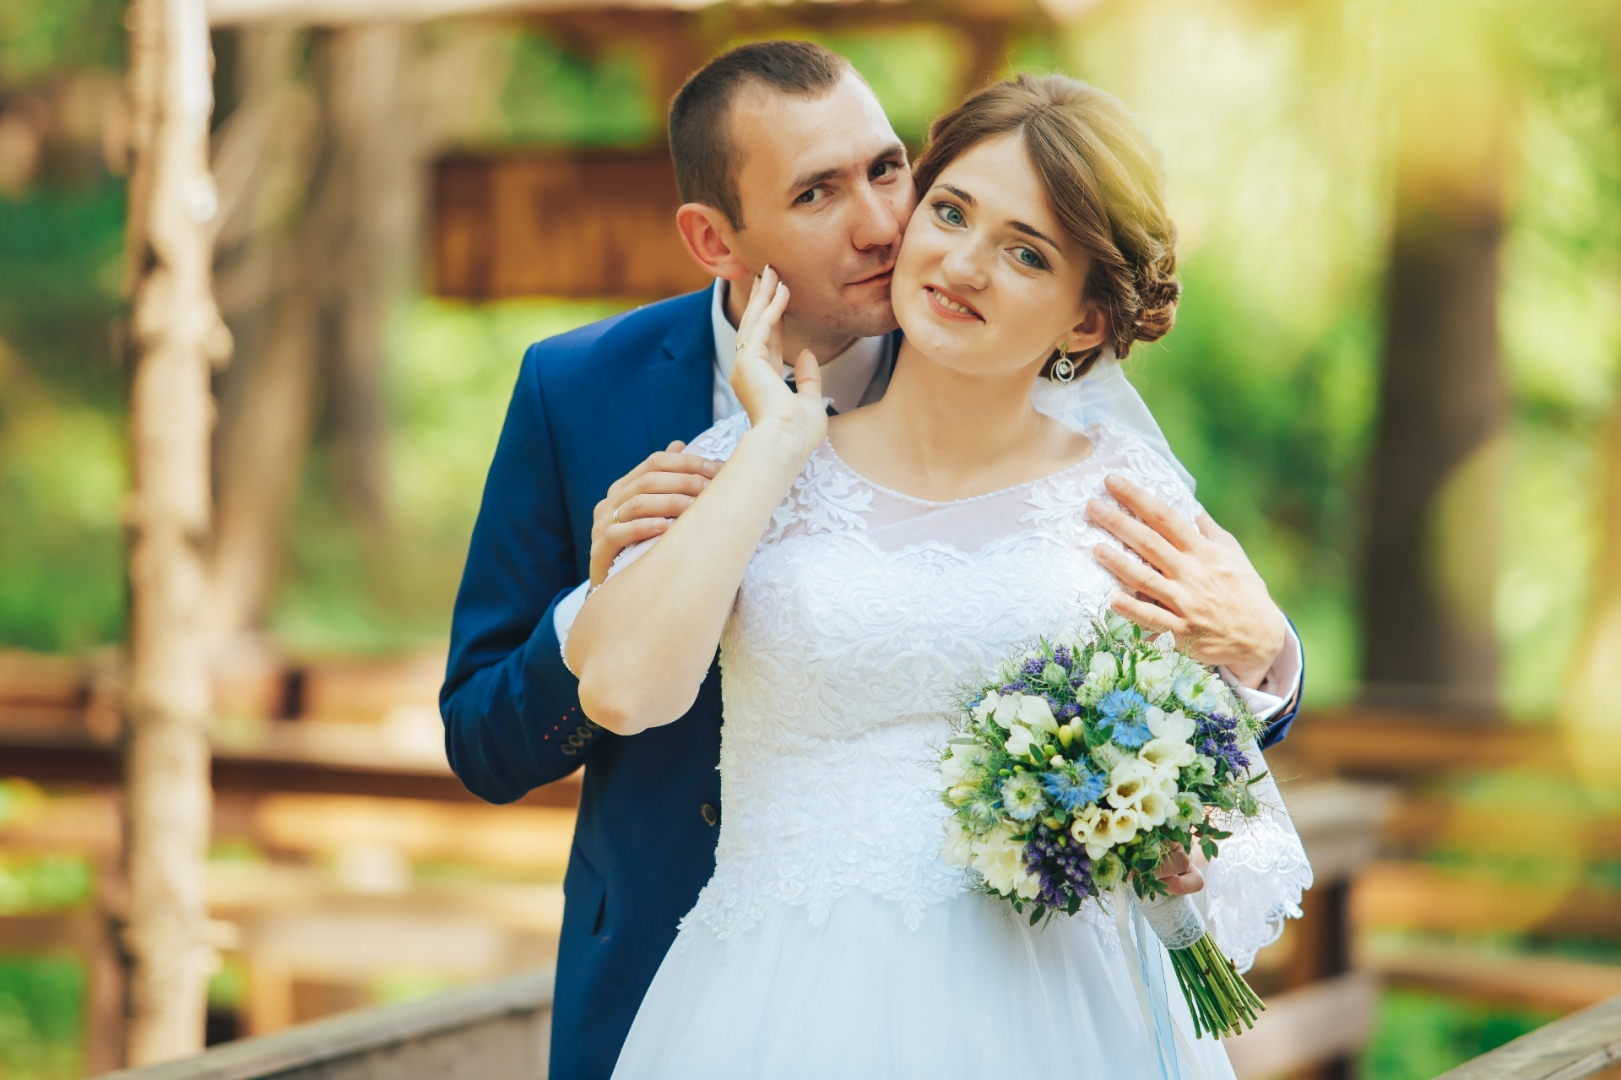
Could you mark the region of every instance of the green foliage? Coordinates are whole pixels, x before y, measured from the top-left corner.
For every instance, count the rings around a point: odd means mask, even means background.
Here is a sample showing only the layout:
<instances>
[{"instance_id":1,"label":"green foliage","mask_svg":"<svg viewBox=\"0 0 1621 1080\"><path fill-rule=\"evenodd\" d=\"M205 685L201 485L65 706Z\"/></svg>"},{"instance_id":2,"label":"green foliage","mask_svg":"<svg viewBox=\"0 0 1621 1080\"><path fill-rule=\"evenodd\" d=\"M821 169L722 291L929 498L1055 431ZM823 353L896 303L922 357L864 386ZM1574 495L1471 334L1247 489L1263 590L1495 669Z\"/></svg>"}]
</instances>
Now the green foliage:
<instances>
[{"instance_id":1,"label":"green foliage","mask_svg":"<svg viewBox=\"0 0 1621 1080\"><path fill-rule=\"evenodd\" d=\"M1385 990L1379 1001L1374 1037L1361 1055L1359 1074L1367 1080L1427 1080L1533 1030L1557 1018L1552 1014L1476 1003L1425 992L1406 990Z\"/></svg>"},{"instance_id":2,"label":"green foliage","mask_svg":"<svg viewBox=\"0 0 1621 1080\"><path fill-rule=\"evenodd\" d=\"M438 641L448 634L450 613L488 468L524 351L530 343L613 314L627 305L620 301L517 301L478 306L424 298L404 314L393 335L389 361L393 427L390 438L389 508L396 541L382 544L357 532L333 490L329 463L319 447L314 452L288 526L288 571L271 615L270 626L279 639L296 650L383 651Z\"/></svg>"},{"instance_id":3,"label":"green foliage","mask_svg":"<svg viewBox=\"0 0 1621 1080\"><path fill-rule=\"evenodd\" d=\"M65 69L105 68L116 69L122 66L125 44L122 19L126 6L125 0L0 0L0 87L20 87L58 74Z\"/></svg>"},{"instance_id":4,"label":"green foliage","mask_svg":"<svg viewBox=\"0 0 1621 1080\"><path fill-rule=\"evenodd\" d=\"M70 854L35 854L0 851L0 916L38 913L71 908L87 902L93 893L94 874L88 858Z\"/></svg>"},{"instance_id":5,"label":"green foliage","mask_svg":"<svg viewBox=\"0 0 1621 1080\"><path fill-rule=\"evenodd\" d=\"M649 87L647 72L634 53L618 50L591 61L538 33L526 31L513 34L508 45L508 74L500 101L500 120L489 135L498 142L581 146L635 146L658 139L664 119Z\"/></svg>"},{"instance_id":6,"label":"green foliage","mask_svg":"<svg viewBox=\"0 0 1621 1080\"><path fill-rule=\"evenodd\" d=\"M84 1074L82 1043L87 981L84 969L73 956L0 957L0 1076L10 1080L76 1080Z\"/></svg>"},{"instance_id":7,"label":"green foliage","mask_svg":"<svg viewBox=\"0 0 1621 1080\"><path fill-rule=\"evenodd\" d=\"M123 223L123 186L112 182L84 190L40 190L19 201L0 198L0 521L0 568L0 644L46 650L76 649L120 638L125 598L119 506L125 487L121 373L112 356L111 327L120 310L119 281Z\"/></svg>"}]
</instances>

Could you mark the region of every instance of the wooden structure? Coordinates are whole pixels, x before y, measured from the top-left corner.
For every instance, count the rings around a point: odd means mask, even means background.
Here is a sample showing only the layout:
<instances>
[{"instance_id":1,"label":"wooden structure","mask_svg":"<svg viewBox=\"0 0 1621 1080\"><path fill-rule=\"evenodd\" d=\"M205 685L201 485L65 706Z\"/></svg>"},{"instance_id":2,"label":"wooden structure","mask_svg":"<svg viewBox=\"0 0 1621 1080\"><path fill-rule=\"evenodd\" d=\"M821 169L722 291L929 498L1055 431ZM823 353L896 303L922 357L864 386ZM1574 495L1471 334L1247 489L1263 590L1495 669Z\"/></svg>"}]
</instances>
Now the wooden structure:
<instances>
[{"instance_id":1,"label":"wooden structure","mask_svg":"<svg viewBox=\"0 0 1621 1080\"><path fill-rule=\"evenodd\" d=\"M552 977L549 969L412 1003L377 1008L295 1028L285 1032L232 1043L185 1060L110 1074L108 1080L363 1080L541 1080L547 1075Z\"/></svg>"},{"instance_id":2,"label":"wooden structure","mask_svg":"<svg viewBox=\"0 0 1621 1080\"><path fill-rule=\"evenodd\" d=\"M657 299L703 287L709 279L688 255L672 224L679 204L669 155L661 151L629 154L527 155L486 158L454 157L438 164L435 177L433 259L435 293L473 300L536 295L585 297L622 296Z\"/></svg>"}]
</instances>

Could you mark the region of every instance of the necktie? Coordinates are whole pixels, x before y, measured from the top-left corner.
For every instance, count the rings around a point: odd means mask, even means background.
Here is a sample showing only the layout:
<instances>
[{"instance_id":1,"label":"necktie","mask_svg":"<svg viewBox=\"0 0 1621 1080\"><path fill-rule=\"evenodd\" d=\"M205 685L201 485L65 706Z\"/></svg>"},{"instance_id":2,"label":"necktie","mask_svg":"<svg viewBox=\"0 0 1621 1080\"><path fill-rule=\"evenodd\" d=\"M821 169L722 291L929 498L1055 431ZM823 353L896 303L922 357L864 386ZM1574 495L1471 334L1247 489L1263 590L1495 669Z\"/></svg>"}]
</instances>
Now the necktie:
<instances>
[{"instance_id":1,"label":"necktie","mask_svg":"<svg viewBox=\"0 0 1621 1080\"><path fill-rule=\"evenodd\" d=\"M797 393L797 386L795 376L791 371L785 377L785 382L790 389ZM825 406L827 415L833 417L838 415L837 411L830 402Z\"/></svg>"}]
</instances>

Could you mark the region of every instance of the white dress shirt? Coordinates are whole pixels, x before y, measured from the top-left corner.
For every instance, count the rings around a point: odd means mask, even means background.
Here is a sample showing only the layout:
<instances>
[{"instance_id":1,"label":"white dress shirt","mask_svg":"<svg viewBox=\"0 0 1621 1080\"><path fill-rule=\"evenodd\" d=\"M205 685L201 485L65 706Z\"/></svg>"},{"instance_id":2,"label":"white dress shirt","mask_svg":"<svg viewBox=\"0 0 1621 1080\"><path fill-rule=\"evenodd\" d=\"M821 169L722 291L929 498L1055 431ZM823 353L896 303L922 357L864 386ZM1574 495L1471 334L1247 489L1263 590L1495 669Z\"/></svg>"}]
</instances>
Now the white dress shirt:
<instances>
[{"instance_id":1,"label":"white dress shirt","mask_svg":"<svg viewBox=\"0 0 1621 1080\"><path fill-rule=\"evenodd\" d=\"M848 412L881 396L894 360L888 353L890 342L888 335L856 339L842 353L820 365L824 397L831 399L837 412ZM1303 650L1292 626L1286 625L1286 643L1258 689L1243 688L1224 668L1221 673L1257 719L1264 721L1278 713L1298 693L1303 667ZM717 278L712 293L712 323L715 348L713 402L713 420L717 423L744 410L730 384L737 334L725 311L727 281ZM589 592L589 580L576 587L555 609L554 624L561 649L566 649L567 636ZM882 386L875 386L875 376L883 374Z\"/></svg>"}]
</instances>

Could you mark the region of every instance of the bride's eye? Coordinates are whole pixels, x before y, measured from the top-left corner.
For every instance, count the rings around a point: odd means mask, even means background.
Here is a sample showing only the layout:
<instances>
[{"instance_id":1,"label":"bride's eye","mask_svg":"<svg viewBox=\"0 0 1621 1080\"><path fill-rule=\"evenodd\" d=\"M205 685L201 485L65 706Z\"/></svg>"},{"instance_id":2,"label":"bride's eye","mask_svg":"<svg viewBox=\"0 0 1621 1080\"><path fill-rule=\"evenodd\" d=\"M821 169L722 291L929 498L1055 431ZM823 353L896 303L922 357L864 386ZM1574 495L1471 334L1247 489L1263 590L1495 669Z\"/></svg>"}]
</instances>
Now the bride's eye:
<instances>
[{"instance_id":1,"label":"bride's eye","mask_svg":"<svg viewBox=\"0 0 1621 1080\"><path fill-rule=\"evenodd\" d=\"M950 203L941 202L934 204L933 208L938 219L950 225L959 226L965 224L965 218L960 208Z\"/></svg>"},{"instance_id":2,"label":"bride's eye","mask_svg":"<svg viewBox=\"0 0 1621 1080\"><path fill-rule=\"evenodd\" d=\"M1034 269L1047 269L1047 262L1036 252L1030 248L1022 246L1014 249L1015 256L1024 266Z\"/></svg>"}]
</instances>

